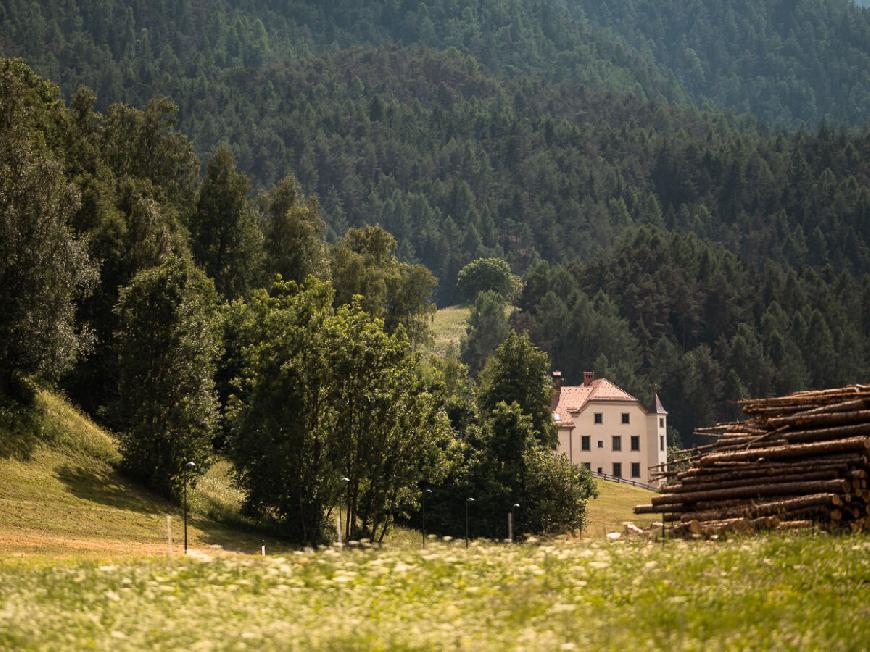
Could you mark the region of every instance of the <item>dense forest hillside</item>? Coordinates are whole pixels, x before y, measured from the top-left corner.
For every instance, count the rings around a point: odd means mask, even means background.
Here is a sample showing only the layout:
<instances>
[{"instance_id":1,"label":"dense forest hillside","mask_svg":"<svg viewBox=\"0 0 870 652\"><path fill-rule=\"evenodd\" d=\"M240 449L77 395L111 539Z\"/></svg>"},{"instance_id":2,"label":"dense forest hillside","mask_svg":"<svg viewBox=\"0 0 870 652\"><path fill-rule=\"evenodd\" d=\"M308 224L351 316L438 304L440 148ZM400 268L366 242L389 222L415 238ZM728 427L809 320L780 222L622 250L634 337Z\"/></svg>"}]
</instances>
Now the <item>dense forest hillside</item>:
<instances>
[{"instance_id":1,"label":"dense forest hillside","mask_svg":"<svg viewBox=\"0 0 870 652\"><path fill-rule=\"evenodd\" d=\"M690 443L690 434L698 424L735 419L740 417L735 401L748 396L774 395L808 387L833 387L867 377L870 356L870 275L855 277L828 267L818 271L768 263L759 269L748 268L734 253L690 235L681 235L647 226L626 232L615 246L587 262L562 266L539 263L528 274L513 326L528 330L535 341L551 354L554 365L574 382L589 368L616 380L649 403L655 388L671 411L670 425L683 435L683 443Z\"/></svg>"},{"instance_id":2,"label":"dense forest hillside","mask_svg":"<svg viewBox=\"0 0 870 652\"><path fill-rule=\"evenodd\" d=\"M565 0L544 3L531 0L435 1L424 3L346 0L327 3L305 0L283 3L264 0L189 2L23 2L8 0L1 7L3 53L22 55L69 91L84 82L106 97L140 104L153 94L173 95L184 107L192 86L234 85L229 70L264 68L332 49L389 43L440 49L454 47L473 56L490 71L507 74L534 74L654 97L691 97L697 103L711 102L740 111L749 111L774 124L815 124L825 118L862 125L870 110L866 72L870 66L870 15L847 0L743 0L739 2L634 0L616 5L588 0Z\"/></svg>"},{"instance_id":3,"label":"dense forest hillside","mask_svg":"<svg viewBox=\"0 0 870 652\"><path fill-rule=\"evenodd\" d=\"M783 15L800 16L797 26L822 24L826 48L800 48L791 59L783 48L773 48L778 64L803 71L824 69L831 106L868 108L870 103L845 88L866 92L866 16L842 0L786 8L768 2L746 11L711 3L657 5L658 21L647 20L643 1L628 5L618 18L580 3L549 5L518 1L471 3L459 12L453 3L406 4L378 3L111 3L5 3L1 44L6 53L20 54L71 92L81 82L97 90L97 107L119 100L142 105L154 94L166 94L180 105L179 124L203 155L225 141L257 184L271 185L292 169L307 191L318 193L333 239L350 226L379 222L397 236L402 257L426 263L441 281L439 303L455 301L453 282L460 266L479 255L505 255L520 272L536 259L563 261L600 252L633 223L650 223L711 238L743 254L753 265L768 257L796 265L834 263L859 272L868 271L868 136L827 128L819 134L768 136L746 124L664 103L684 97L680 56L669 57L662 43L674 41L674 29L688 32L682 52L699 38L711 47L698 55L708 69L720 71L719 59L731 61L726 78L763 90L763 72L735 63L729 38L709 32L723 19L740 33L749 20L756 51L782 30ZM713 98L722 89L707 71L696 99ZM770 73L815 94L809 82L772 67ZM802 111L783 89L769 89L796 116ZM628 35L623 40L589 26L603 21ZM373 49L344 49L356 43L393 43ZM741 108L752 108L754 100L734 89ZM646 40L639 50L623 45L639 41L639 24ZM457 47L444 52L400 46ZM835 30L848 28L859 36L836 36ZM572 18L581 9L589 13L589 21ZM839 118L862 121L861 112ZM810 50L818 59L806 66Z\"/></svg>"},{"instance_id":4,"label":"dense forest hillside","mask_svg":"<svg viewBox=\"0 0 870 652\"><path fill-rule=\"evenodd\" d=\"M870 115L870 72L870 12L855 7L850 0L739 0L730 2L670 0L632 0L616 3L574 0L593 25L610 28L638 51L678 78L693 99L755 114L765 123L785 125L816 124L823 119L864 125Z\"/></svg>"},{"instance_id":5,"label":"dense forest hillside","mask_svg":"<svg viewBox=\"0 0 870 652\"><path fill-rule=\"evenodd\" d=\"M172 254L190 259L212 279L221 300L245 299L276 271L298 282L309 273L332 280L339 305L379 288L365 308L422 343L432 287L441 305L458 302L457 271L476 257L503 257L526 282L512 325L529 333L571 377L590 366L645 396L657 385L666 403L683 409L674 423L685 434L696 424L731 415L734 398L865 379L870 359L867 288L870 265L870 12L846 0L624 2L510 0L283 2L255 0L28 2L0 1L0 55L24 58L9 64L8 97L16 98L21 78L40 96L27 127L81 198L69 226L99 264L101 278L90 298L79 298L77 315L96 342L94 352L67 375L68 390L89 408L108 410L116 392L117 352L108 347L119 325L119 290ZM81 290L92 287L96 264L81 268ZM38 74L59 84L69 106L62 105ZM391 232L373 231L352 230L374 223Z\"/></svg>"}]
</instances>

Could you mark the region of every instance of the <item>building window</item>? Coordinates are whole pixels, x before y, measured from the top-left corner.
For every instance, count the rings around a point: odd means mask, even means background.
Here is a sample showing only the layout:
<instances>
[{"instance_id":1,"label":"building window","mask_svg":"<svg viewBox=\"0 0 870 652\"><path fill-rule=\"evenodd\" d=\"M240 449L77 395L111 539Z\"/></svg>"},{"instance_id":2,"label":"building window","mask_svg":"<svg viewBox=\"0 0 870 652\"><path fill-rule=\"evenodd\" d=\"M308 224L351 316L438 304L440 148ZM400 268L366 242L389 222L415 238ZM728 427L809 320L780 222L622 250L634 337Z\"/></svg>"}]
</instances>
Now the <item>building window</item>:
<instances>
[{"instance_id":1,"label":"building window","mask_svg":"<svg viewBox=\"0 0 870 652\"><path fill-rule=\"evenodd\" d=\"M594 423L597 424L603 424L603 413L598 412L600 413L594 413Z\"/></svg>"},{"instance_id":2,"label":"building window","mask_svg":"<svg viewBox=\"0 0 870 652\"><path fill-rule=\"evenodd\" d=\"M640 436L633 435L630 440L631 444L631 451L640 451Z\"/></svg>"},{"instance_id":3,"label":"building window","mask_svg":"<svg viewBox=\"0 0 870 652\"><path fill-rule=\"evenodd\" d=\"M640 478L640 462L631 462L631 478Z\"/></svg>"},{"instance_id":4,"label":"building window","mask_svg":"<svg viewBox=\"0 0 870 652\"><path fill-rule=\"evenodd\" d=\"M597 473L598 475L602 475L603 474L603 470L602 467L597 467Z\"/></svg>"},{"instance_id":5,"label":"building window","mask_svg":"<svg viewBox=\"0 0 870 652\"><path fill-rule=\"evenodd\" d=\"M612 436L612 450L615 451L621 451L621 436Z\"/></svg>"},{"instance_id":6,"label":"building window","mask_svg":"<svg viewBox=\"0 0 870 652\"><path fill-rule=\"evenodd\" d=\"M597 447L600 448L604 448L604 445L603 440L597 440Z\"/></svg>"},{"instance_id":7,"label":"building window","mask_svg":"<svg viewBox=\"0 0 870 652\"><path fill-rule=\"evenodd\" d=\"M622 476L621 462L614 462L613 465L613 476L619 478L623 477Z\"/></svg>"},{"instance_id":8,"label":"building window","mask_svg":"<svg viewBox=\"0 0 870 652\"><path fill-rule=\"evenodd\" d=\"M583 465L586 470L591 470L591 463L587 462L584 462Z\"/></svg>"},{"instance_id":9,"label":"building window","mask_svg":"<svg viewBox=\"0 0 870 652\"><path fill-rule=\"evenodd\" d=\"M665 450L665 446L664 442L665 440L664 436L660 436L660 451L664 451Z\"/></svg>"},{"instance_id":10,"label":"building window","mask_svg":"<svg viewBox=\"0 0 870 652\"><path fill-rule=\"evenodd\" d=\"M591 447L590 442L590 438L591 437L583 435L585 436L581 436L581 449L584 451L589 451Z\"/></svg>"},{"instance_id":11,"label":"building window","mask_svg":"<svg viewBox=\"0 0 870 652\"><path fill-rule=\"evenodd\" d=\"M624 424L629 424L630 422L630 413L622 413L621 416L621 423Z\"/></svg>"},{"instance_id":12,"label":"building window","mask_svg":"<svg viewBox=\"0 0 870 652\"><path fill-rule=\"evenodd\" d=\"M660 428L664 428L665 426L665 421L663 417L660 417L659 420L659 426Z\"/></svg>"}]
</instances>

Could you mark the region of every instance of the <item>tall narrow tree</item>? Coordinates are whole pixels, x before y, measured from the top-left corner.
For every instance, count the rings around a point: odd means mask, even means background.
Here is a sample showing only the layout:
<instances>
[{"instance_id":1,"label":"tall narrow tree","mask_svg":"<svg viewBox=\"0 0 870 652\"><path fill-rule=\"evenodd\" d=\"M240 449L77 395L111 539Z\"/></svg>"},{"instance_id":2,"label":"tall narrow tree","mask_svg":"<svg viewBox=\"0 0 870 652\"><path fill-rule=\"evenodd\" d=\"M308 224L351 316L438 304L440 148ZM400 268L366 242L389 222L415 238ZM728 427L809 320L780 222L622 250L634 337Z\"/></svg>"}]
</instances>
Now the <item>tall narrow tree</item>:
<instances>
[{"instance_id":1,"label":"tall narrow tree","mask_svg":"<svg viewBox=\"0 0 870 652\"><path fill-rule=\"evenodd\" d=\"M196 259L214 280L216 288L223 297L231 299L247 295L258 283L262 259L262 236L253 210L247 196L250 189L250 182L247 176L236 170L232 155L227 148L221 146L216 149L208 163L206 174L199 192L195 211L191 219L190 227L193 253Z\"/></svg>"},{"instance_id":2,"label":"tall narrow tree","mask_svg":"<svg viewBox=\"0 0 870 652\"><path fill-rule=\"evenodd\" d=\"M75 235L70 227L70 218L78 206L79 196L75 188L66 181L61 164L53 159L41 135L28 132L28 122L39 107L28 106L41 94L49 98L55 92L52 86L37 79L21 62L4 62L0 67L0 394L14 392L22 386L17 382L31 375L39 379L54 379L70 365L87 344L88 337L76 328L74 300L91 291L97 277L97 267L88 257L86 243Z\"/></svg>"},{"instance_id":3,"label":"tall narrow tree","mask_svg":"<svg viewBox=\"0 0 870 652\"><path fill-rule=\"evenodd\" d=\"M178 495L185 463L192 460L200 473L208 468L213 431L217 424L218 410L213 376L221 349L221 330L217 298L213 283L204 273L182 258L172 257L162 265L140 272L122 292L116 310L120 326L116 334L119 363L118 399L114 406L114 420L119 430L124 470L167 495Z\"/></svg>"}]
</instances>

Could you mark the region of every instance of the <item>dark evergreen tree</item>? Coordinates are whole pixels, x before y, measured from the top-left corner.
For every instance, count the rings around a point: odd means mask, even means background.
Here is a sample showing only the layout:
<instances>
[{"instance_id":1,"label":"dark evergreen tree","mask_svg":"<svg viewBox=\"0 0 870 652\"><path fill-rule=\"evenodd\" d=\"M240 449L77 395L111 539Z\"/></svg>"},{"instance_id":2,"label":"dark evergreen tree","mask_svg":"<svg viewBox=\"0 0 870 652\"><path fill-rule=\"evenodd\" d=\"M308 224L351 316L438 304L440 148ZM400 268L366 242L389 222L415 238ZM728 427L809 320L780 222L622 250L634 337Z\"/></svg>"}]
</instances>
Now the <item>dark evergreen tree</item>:
<instances>
[{"instance_id":1,"label":"dark evergreen tree","mask_svg":"<svg viewBox=\"0 0 870 652\"><path fill-rule=\"evenodd\" d=\"M228 300L247 295L257 284L261 274L262 254L262 235L247 196L250 189L250 183L247 177L235 169L233 158L228 149L220 146L213 154L207 166L205 178L199 191L196 208L191 218L190 228L193 253L196 259L214 280L218 292Z\"/></svg>"},{"instance_id":2,"label":"dark evergreen tree","mask_svg":"<svg viewBox=\"0 0 870 652\"><path fill-rule=\"evenodd\" d=\"M327 277L329 272L326 248L323 238L325 227L316 198L306 198L298 181L289 175L273 188L260 196L259 201L264 218L265 250L266 255L265 266L269 277L279 273L284 279L303 282L308 275Z\"/></svg>"},{"instance_id":3,"label":"dark evergreen tree","mask_svg":"<svg viewBox=\"0 0 870 652\"><path fill-rule=\"evenodd\" d=\"M483 368L486 362L496 349L508 336L510 332L510 327L508 319L508 307L504 300L502 295L493 291L484 291L477 294L467 322L466 334L461 343L461 358L468 366L472 374L477 375Z\"/></svg>"},{"instance_id":4,"label":"dark evergreen tree","mask_svg":"<svg viewBox=\"0 0 870 652\"><path fill-rule=\"evenodd\" d=\"M481 373L478 400L482 414L486 420L499 403L511 404L516 403L521 411L530 417L533 430L539 443L545 447L556 448L556 430L549 407L552 393L549 356L535 347L526 334L521 335L511 332L489 360Z\"/></svg>"}]
</instances>

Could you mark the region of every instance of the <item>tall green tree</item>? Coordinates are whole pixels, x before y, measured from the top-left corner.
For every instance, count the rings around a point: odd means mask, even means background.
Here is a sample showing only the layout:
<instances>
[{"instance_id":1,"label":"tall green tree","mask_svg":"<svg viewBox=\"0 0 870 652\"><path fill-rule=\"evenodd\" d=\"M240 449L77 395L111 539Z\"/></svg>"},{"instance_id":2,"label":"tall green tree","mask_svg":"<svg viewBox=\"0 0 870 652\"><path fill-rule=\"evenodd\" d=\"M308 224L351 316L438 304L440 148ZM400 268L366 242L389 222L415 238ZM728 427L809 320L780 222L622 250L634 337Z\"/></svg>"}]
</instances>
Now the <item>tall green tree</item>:
<instances>
[{"instance_id":1,"label":"tall green tree","mask_svg":"<svg viewBox=\"0 0 870 652\"><path fill-rule=\"evenodd\" d=\"M204 473L210 464L212 438L218 423L218 406L214 380L217 361L222 351L220 314L213 282L188 260L173 256L160 266L141 271L122 292L116 308L119 325L116 335L119 371L118 398L113 407L113 420L119 431L124 471L164 494L178 497L187 461L196 463L196 473Z\"/></svg>"},{"instance_id":2,"label":"tall green tree","mask_svg":"<svg viewBox=\"0 0 870 652\"><path fill-rule=\"evenodd\" d=\"M556 443L556 430L549 407L552 396L552 386L549 356L533 345L526 334L519 335L512 331L489 360L481 373L478 400L484 419L488 418L499 403L514 404L531 419L531 426L540 445L554 450Z\"/></svg>"},{"instance_id":3,"label":"tall green tree","mask_svg":"<svg viewBox=\"0 0 870 652\"><path fill-rule=\"evenodd\" d=\"M349 480L347 484L345 533L348 538L364 536L380 542L398 514L418 504L421 480L436 481L442 473L442 453L449 428L447 414L425 389L417 369L418 362L404 333L389 334L385 332L381 321L373 319L356 305L340 306L332 319L327 322L326 344L328 365L332 372L328 407L336 413L335 435L339 467Z\"/></svg>"},{"instance_id":4,"label":"tall green tree","mask_svg":"<svg viewBox=\"0 0 870 652\"><path fill-rule=\"evenodd\" d=\"M507 312L508 307L501 295L493 291L484 291L477 294L467 321L466 334L461 343L461 353L462 359L468 366L472 374L478 374L484 366L487 360L501 343L507 338L510 332L510 327Z\"/></svg>"},{"instance_id":5,"label":"tall green tree","mask_svg":"<svg viewBox=\"0 0 870 652\"><path fill-rule=\"evenodd\" d=\"M18 63L3 61L0 65L0 395L22 389L19 381L31 376L39 380L54 380L71 365L89 344L89 334L81 330L75 320L75 301L91 292L97 278L97 267L88 254L86 242L75 234L70 223L80 199L79 192L64 178L63 167L45 145L45 135L29 131L34 111L44 112L47 102L55 100L55 90Z\"/></svg>"},{"instance_id":6,"label":"tall green tree","mask_svg":"<svg viewBox=\"0 0 870 652\"><path fill-rule=\"evenodd\" d=\"M190 226L193 253L196 259L214 280L218 292L228 300L247 295L258 283L261 272L262 256L262 236L254 211L248 200L250 185L248 177L236 170L232 155L227 148L221 146L216 149L208 163L205 177L200 188L195 211L191 217Z\"/></svg>"},{"instance_id":7,"label":"tall green tree","mask_svg":"<svg viewBox=\"0 0 870 652\"><path fill-rule=\"evenodd\" d=\"M329 266L326 245L323 239L325 227L317 199L313 197L306 198L298 181L289 175L267 192L262 193L259 198L260 209L264 216L263 229L265 236L265 268L270 278L279 273L284 279L302 282L311 274L324 278L328 276Z\"/></svg>"}]
</instances>

